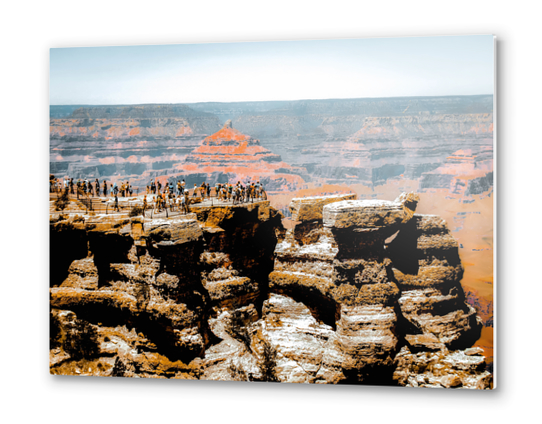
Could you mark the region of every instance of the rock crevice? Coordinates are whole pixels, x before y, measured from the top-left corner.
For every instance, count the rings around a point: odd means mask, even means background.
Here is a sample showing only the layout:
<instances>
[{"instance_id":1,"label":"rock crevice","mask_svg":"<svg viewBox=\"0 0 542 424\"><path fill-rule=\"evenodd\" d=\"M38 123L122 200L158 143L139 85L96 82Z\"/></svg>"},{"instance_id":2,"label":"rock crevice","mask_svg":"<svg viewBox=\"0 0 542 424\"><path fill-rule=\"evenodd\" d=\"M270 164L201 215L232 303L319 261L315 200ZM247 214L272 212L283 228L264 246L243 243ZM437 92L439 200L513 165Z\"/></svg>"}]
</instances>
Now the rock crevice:
<instances>
[{"instance_id":1,"label":"rock crevice","mask_svg":"<svg viewBox=\"0 0 542 424\"><path fill-rule=\"evenodd\" d=\"M294 199L290 207L295 225L286 231L282 226L281 214L264 201L248 205L208 207L193 207L192 214L170 219L130 218L122 215L66 216L51 218L51 250L60 254L51 255L51 373L76 374L84 362L95 375L273 381L326 384L368 384L437 387L491 388L492 380L480 351L471 347L480 335L481 321L467 301L460 282L463 274L457 242L451 235L445 221L436 216L415 214L419 197L406 192L393 201L357 201L354 195L330 196Z\"/></svg>"}]
</instances>

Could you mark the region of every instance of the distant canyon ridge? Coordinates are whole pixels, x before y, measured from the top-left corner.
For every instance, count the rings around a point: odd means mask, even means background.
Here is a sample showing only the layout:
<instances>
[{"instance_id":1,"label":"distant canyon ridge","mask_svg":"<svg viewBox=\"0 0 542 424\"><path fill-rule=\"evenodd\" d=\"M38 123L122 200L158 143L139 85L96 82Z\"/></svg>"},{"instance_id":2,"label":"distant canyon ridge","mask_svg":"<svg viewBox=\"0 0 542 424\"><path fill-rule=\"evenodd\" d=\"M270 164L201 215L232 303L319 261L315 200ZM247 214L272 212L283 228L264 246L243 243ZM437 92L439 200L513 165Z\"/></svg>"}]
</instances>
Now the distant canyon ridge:
<instances>
[{"instance_id":1,"label":"distant canyon ridge","mask_svg":"<svg viewBox=\"0 0 542 424\"><path fill-rule=\"evenodd\" d=\"M117 181L129 179L135 187L144 187L153 179L175 180L184 178L189 185L206 181L212 183L256 179L260 179L269 191L290 191L303 188L308 184L362 184L374 186L395 178L414 179L420 181L420 189L447 189L456 194L479 194L491 189L493 182L493 95L467 96L243 102L227 103L159 104L104 106L50 106L50 172L57 177L96 178Z\"/></svg>"}]
</instances>

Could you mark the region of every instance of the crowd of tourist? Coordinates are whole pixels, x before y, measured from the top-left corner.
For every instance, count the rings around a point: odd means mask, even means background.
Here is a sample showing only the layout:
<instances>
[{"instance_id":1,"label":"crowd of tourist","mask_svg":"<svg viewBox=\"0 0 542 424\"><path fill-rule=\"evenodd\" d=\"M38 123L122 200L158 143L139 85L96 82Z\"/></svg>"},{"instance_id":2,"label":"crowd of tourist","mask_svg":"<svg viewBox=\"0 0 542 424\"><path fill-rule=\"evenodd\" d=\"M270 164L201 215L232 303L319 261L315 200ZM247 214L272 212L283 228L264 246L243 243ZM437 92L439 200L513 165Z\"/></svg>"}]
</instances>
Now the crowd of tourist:
<instances>
[{"instance_id":1,"label":"crowd of tourist","mask_svg":"<svg viewBox=\"0 0 542 424\"><path fill-rule=\"evenodd\" d=\"M200 185L195 184L190 190L186 185L185 180L177 180L176 184L170 181L163 184L158 180L153 179L147 187L143 200L143 210L152 209L157 213L167 209L187 213L189 209L188 205L196 199L204 201L213 197L222 202L230 202L237 204L268 198L263 186L259 181L243 184L239 180L236 184L226 183L218 183L213 187L208 183L204 182ZM100 182L98 178L93 181L86 179L75 179L66 177L62 179L56 178L51 174L50 179L50 193L65 193L75 195L79 198L98 197L102 196L114 198L114 210L120 210L118 197L130 197L134 195L134 190L129 181L118 183L104 180Z\"/></svg>"},{"instance_id":2,"label":"crowd of tourist","mask_svg":"<svg viewBox=\"0 0 542 424\"><path fill-rule=\"evenodd\" d=\"M134 191L133 187L128 181L122 182L118 186L116 182L112 183L108 183L105 179L101 184L97 177L94 182L87 179L74 181L74 179L66 177L64 179L54 178L53 175L50 179L50 193L56 193L67 192L68 194L75 195L78 197L94 196L99 197L101 193L105 196L113 196L129 197L133 195Z\"/></svg>"},{"instance_id":3,"label":"crowd of tourist","mask_svg":"<svg viewBox=\"0 0 542 424\"><path fill-rule=\"evenodd\" d=\"M152 180L150 184L146 188L146 194L144 198L144 207L148 207L147 199L147 195L151 195L152 201L154 202L153 209L158 212L166 208L171 210L188 211L188 206L191 202L190 199L199 198L204 201L213 197L222 202L230 202L237 204L266 198L266 194L262 185L259 181L244 185L239 180L236 184L224 183L218 183L213 187L208 183L204 182L199 186L195 183L192 189L187 188L184 178L181 182L179 179L175 185L171 181L162 186L162 182Z\"/></svg>"}]
</instances>

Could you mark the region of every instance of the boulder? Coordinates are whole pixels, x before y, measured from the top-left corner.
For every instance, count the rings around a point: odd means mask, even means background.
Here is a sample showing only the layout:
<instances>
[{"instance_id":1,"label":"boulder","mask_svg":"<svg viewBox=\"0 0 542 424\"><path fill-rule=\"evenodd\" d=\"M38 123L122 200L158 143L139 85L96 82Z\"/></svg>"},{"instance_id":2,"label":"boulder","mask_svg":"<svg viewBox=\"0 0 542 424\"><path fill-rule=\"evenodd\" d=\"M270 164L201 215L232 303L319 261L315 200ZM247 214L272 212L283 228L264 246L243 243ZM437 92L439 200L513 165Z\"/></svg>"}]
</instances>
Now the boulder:
<instances>
[{"instance_id":1,"label":"boulder","mask_svg":"<svg viewBox=\"0 0 542 424\"><path fill-rule=\"evenodd\" d=\"M323 212L324 206L332 203L349 200L354 200L357 196L353 194L318 196L299 198L294 198L290 203L289 208L292 215L292 220L303 222L308 221L323 220Z\"/></svg>"},{"instance_id":2,"label":"boulder","mask_svg":"<svg viewBox=\"0 0 542 424\"><path fill-rule=\"evenodd\" d=\"M413 193L403 194L394 201L376 200L347 200L334 203L324 206L323 223L325 227L336 229L369 230L376 230L389 227L394 227L398 224L405 224L411 219L413 215L420 197Z\"/></svg>"}]
</instances>

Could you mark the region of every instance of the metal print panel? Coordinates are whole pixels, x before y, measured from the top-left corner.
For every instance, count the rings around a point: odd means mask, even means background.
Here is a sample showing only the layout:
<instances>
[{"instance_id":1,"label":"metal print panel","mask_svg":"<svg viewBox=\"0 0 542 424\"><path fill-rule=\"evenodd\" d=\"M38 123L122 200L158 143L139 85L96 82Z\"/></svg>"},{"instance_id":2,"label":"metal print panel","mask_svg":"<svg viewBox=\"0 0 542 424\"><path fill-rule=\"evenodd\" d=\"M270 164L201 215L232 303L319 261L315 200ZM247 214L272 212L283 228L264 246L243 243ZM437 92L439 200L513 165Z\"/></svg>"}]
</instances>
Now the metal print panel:
<instances>
[{"instance_id":1,"label":"metal print panel","mask_svg":"<svg viewBox=\"0 0 542 424\"><path fill-rule=\"evenodd\" d=\"M493 310L494 134L494 37L488 36L427 37L51 49L50 66L50 373L64 375L483 389L494 388Z\"/></svg>"}]
</instances>

